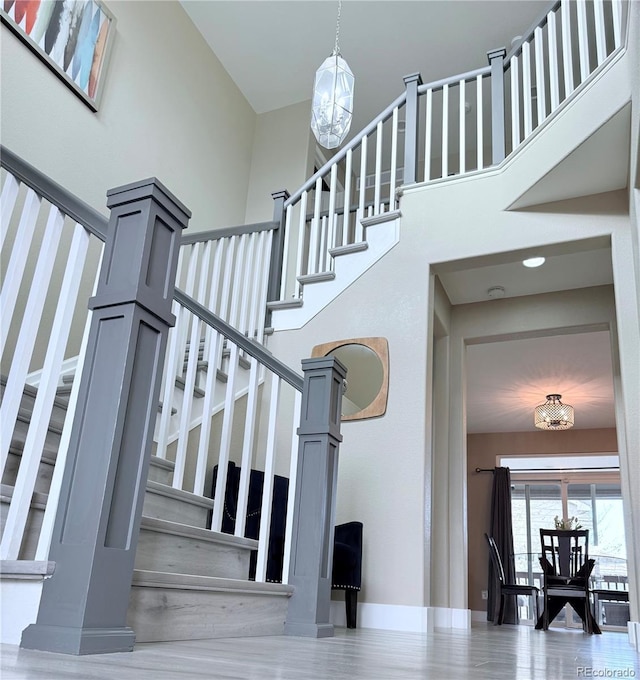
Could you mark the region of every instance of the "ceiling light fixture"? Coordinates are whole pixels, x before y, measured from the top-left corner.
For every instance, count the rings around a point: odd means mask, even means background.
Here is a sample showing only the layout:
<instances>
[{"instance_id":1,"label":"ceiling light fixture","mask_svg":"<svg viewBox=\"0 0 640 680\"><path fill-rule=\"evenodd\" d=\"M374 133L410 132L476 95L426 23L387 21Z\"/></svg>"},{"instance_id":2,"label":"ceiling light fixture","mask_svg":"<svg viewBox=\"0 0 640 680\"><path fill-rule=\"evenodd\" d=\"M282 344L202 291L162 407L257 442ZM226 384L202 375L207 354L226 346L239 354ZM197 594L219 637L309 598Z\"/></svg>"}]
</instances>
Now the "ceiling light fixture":
<instances>
[{"instance_id":1,"label":"ceiling light fixture","mask_svg":"<svg viewBox=\"0 0 640 680\"><path fill-rule=\"evenodd\" d=\"M534 416L535 426L540 429L547 430L563 430L570 429L574 424L574 408L570 405L561 403L561 394L551 394L546 396L546 402L535 407Z\"/></svg>"},{"instance_id":2,"label":"ceiling light fixture","mask_svg":"<svg viewBox=\"0 0 640 680\"><path fill-rule=\"evenodd\" d=\"M534 257L523 260L522 263L525 267L531 268L535 268L541 266L545 261L545 257Z\"/></svg>"},{"instance_id":3,"label":"ceiling light fixture","mask_svg":"<svg viewBox=\"0 0 640 680\"><path fill-rule=\"evenodd\" d=\"M339 46L339 35L342 0L339 0L334 51L321 65L318 69L315 76L311 115L311 128L319 144L325 148L330 149L338 147L344 140L349 131L351 125L353 109L353 95L355 79L346 61L341 56Z\"/></svg>"}]
</instances>

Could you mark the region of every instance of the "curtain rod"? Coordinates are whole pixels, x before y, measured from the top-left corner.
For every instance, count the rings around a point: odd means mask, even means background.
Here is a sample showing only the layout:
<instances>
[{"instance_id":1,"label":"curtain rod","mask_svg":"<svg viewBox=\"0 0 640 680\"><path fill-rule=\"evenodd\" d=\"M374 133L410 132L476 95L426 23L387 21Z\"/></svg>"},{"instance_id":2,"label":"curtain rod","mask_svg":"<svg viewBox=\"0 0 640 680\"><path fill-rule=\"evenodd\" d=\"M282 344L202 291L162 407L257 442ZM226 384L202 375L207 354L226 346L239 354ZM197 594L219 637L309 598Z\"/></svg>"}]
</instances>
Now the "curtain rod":
<instances>
[{"instance_id":1,"label":"curtain rod","mask_svg":"<svg viewBox=\"0 0 640 680\"><path fill-rule=\"evenodd\" d=\"M495 469L485 469L477 467L475 470L476 473L494 473L495 471Z\"/></svg>"}]
</instances>

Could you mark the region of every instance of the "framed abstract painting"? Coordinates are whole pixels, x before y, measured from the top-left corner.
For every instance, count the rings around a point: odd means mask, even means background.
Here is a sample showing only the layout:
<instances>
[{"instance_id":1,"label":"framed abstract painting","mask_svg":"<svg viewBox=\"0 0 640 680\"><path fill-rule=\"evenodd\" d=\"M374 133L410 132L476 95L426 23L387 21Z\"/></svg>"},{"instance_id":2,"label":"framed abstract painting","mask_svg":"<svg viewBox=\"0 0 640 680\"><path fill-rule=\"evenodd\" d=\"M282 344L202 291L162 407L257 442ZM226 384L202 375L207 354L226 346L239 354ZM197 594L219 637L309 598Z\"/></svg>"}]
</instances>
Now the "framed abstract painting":
<instances>
[{"instance_id":1,"label":"framed abstract painting","mask_svg":"<svg viewBox=\"0 0 640 680\"><path fill-rule=\"evenodd\" d=\"M0 0L0 16L4 24L10 29L68 86L93 110L97 111L105 75L108 58L115 31L115 18L100 0Z\"/></svg>"}]
</instances>

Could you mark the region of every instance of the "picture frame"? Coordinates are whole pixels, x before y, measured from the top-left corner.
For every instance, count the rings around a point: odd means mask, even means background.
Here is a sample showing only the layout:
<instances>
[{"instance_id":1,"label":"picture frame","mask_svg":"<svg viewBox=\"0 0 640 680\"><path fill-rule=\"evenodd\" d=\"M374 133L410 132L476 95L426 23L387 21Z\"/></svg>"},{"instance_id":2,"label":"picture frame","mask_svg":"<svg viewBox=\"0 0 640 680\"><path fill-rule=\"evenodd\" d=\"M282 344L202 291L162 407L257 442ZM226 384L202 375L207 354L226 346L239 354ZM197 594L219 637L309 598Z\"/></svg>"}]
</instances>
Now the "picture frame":
<instances>
[{"instance_id":1,"label":"picture frame","mask_svg":"<svg viewBox=\"0 0 640 680\"><path fill-rule=\"evenodd\" d=\"M101 0L4 0L0 6L0 20L79 97L96 113L104 85L107 66L115 32L116 19Z\"/></svg>"}]
</instances>

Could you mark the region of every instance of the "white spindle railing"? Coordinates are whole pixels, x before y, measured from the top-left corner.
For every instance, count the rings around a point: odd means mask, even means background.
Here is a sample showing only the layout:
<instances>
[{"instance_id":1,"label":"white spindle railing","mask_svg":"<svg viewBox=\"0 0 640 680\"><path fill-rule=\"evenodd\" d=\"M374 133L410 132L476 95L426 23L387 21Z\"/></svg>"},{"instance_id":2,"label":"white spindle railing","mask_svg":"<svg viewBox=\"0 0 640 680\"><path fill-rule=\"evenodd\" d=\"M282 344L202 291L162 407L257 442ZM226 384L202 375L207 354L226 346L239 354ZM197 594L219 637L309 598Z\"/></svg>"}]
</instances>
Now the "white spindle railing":
<instances>
[{"instance_id":1,"label":"white spindle railing","mask_svg":"<svg viewBox=\"0 0 640 680\"><path fill-rule=\"evenodd\" d=\"M40 480L40 470L45 444L56 403L66 352L79 345L81 353L85 347L89 316L87 309L88 295L82 288L83 279L101 258L106 220L86 207L80 209L87 219L73 218L78 204L48 181L41 186L35 171L4 149L2 162L15 170L4 170L1 197L3 255L7 263L0 295L2 365L9 367L0 407L0 472L7 487L4 502L8 500L0 549L0 560L46 559L48 551L72 423L77 390L73 390L64 423L52 478ZM39 532L26 539L27 528L35 526L28 517L37 489L39 502L46 502L46 509ZM21 412L23 396L27 385L37 385L29 418ZM22 424L24 442L18 450L12 448L13 433L20 420ZM75 323L86 329L82 341L71 332ZM99 235L101 239L91 239L91 232Z\"/></svg>"},{"instance_id":2,"label":"white spindle railing","mask_svg":"<svg viewBox=\"0 0 640 680\"><path fill-rule=\"evenodd\" d=\"M481 170L503 160L493 158L492 122L499 120L497 130L502 130L507 155L516 149L600 66L623 44L623 5L621 0L563 0L554 4L508 54L504 63L505 100L499 110L491 110L496 103L491 93L491 69L486 67L464 74L419 86L418 138L424 139L414 176L425 183ZM321 280L333 271L332 247L363 242L365 238L361 220L395 208L395 193L405 171L404 151L398 143L399 126L407 109L405 92L356 136L285 202L284 266L279 299L286 304L302 298L304 284Z\"/></svg>"},{"instance_id":3,"label":"white spindle railing","mask_svg":"<svg viewBox=\"0 0 640 680\"><path fill-rule=\"evenodd\" d=\"M505 73L510 85L506 103L507 115L511 124L510 153L527 140L538 127L617 50L622 46L622 28L623 22L622 3L617 0L596 0L589 2L582 0L564 0L556 3L509 54L505 62Z\"/></svg>"}]
</instances>

